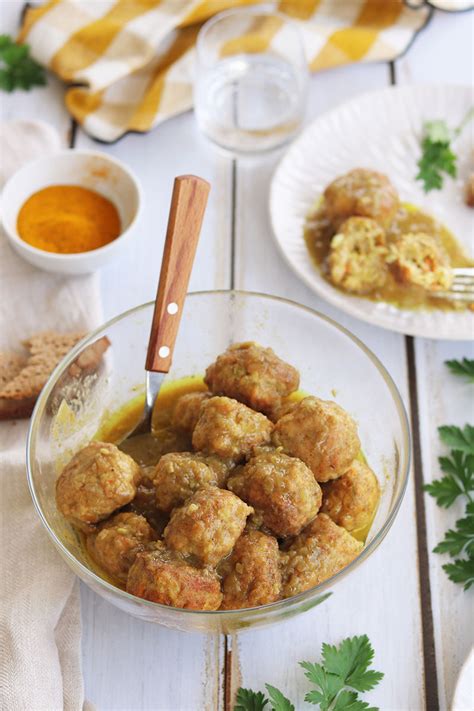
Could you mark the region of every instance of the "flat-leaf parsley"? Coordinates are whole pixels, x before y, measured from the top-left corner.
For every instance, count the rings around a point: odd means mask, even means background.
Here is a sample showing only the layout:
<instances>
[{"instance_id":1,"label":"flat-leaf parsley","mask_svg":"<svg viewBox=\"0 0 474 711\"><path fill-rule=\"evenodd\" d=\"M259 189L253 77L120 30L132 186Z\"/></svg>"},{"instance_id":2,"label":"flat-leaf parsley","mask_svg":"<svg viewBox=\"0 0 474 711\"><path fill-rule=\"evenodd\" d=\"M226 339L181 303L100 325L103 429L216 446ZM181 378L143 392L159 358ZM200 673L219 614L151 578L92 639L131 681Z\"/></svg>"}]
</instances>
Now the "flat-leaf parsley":
<instances>
[{"instance_id":1,"label":"flat-leaf parsley","mask_svg":"<svg viewBox=\"0 0 474 711\"><path fill-rule=\"evenodd\" d=\"M474 117L474 109L472 107L457 129L451 131L444 120L437 120L429 121L424 124L423 136L421 144L422 154L417 164L419 169L416 179L421 181L425 192L441 188L443 184L444 174L453 177L457 176L457 157L452 148L452 143L461 132L465 126Z\"/></svg>"},{"instance_id":2,"label":"flat-leaf parsley","mask_svg":"<svg viewBox=\"0 0 474 711\"><path fill-rule=\"evenodd\" d=\"M316 688L306 694L305 701L319 706L322 711L379 711L374 707L370 707L368 703L360 699L357 692L366 692L374 688L384 676L381 672L369 669L374 657L374 651L366 635L344 639L339 646L322 644L322 663L300 662L300 666L305 670L305 676ZM265 684L269 697L265 697L262 693L242 688L238 690L234 711L295 711L295 705L274 686Z\"/></svg>"},{"instance_id":3,"label":"flat-leaf parsley","mask_svg":"<svg viewBox=\"0 0 474 711\"><path fill-rule=\"evenodd\" d=\"M35 60L30 57L28 45L16 44L10 36L4 34L0 36L0 89L9 93L17 89L28 90L34 86L46 85L46 78L44 69Z\"/></svg>"},{"instance_id":4,"label":"flat-leaf parsley","mask_svg":"<svg viewBox=\"0 0 474 711\"><path fill-rule=\"evenodd\" d=\"M455 527L447 531L443 540L434 548L434 552L441 554L448 554L455 560L442 566L452 582L464 585L465 591L474 585L474 426L467 424L462 428L451 426L438 427L441 441L451 448L449 455L440 457L439 462L444 476L424 486L425 490L436 499L439 506L449 508L460 496L466 499L466 511L464 517L456 521ZM472 371L473 362L463 358L463 361L447 361L447 365L454 374L464 376ZM453 363L459 364L453 368Z\"/></svg>"}]
</instances>

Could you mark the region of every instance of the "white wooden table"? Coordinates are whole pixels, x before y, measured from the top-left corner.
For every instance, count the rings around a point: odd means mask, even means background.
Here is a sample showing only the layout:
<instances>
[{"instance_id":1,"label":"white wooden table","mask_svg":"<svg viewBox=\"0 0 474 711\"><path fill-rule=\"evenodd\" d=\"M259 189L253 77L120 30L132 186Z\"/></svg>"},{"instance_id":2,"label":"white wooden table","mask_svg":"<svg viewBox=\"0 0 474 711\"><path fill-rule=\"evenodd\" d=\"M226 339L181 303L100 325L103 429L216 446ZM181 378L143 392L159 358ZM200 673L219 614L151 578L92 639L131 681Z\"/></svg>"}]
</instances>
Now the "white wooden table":
<instances>
[{"instance_id":1,"label":"white wooden table","mask_svg":"<svg viewBox=\"0 0 474 711\"><path fill-rule=\"evenodd\" d=\"M211 181L213 188L190 290L232 288L254 290L286 296L328 314L355 333L381 358L398 385L412 420L414 447L413 470L400 514L383 544L364 565L339 584L329 602L287 623L226 639L174 632L127 617L82 585L83 651L86 696L101 711L109 711L230 709L238 686L263 689L266 681L280 688L302 708L314 708L301 702L308 687L297 661L318 659L322 642L338 643L344 637L367 632L376 650L376 668L385 671L385 680L367 698L385 711L413 711L449 709L457 675L473 641L473 596L449 581L440 567L444 559L429 552L461 511L442 511L421 490L421 483L436 477L439 448L436 427L443 423L463 424L474 419L469 388L448 374L443 362L447 358L473 357L472 344L415 339L381 330L352 319L318 299L286 268L272 241L267 211L268 186L278 155L256 161L232 161L213 152L198 135L192 112L174 119L145 136L129 135L113 146L99 146L74 127L63 106L63 87L51 77L47 88L1 97L1 118L39 117L57 126L66 146L101 149L126 162L138 173L145 191L138 248L100 273L105 319L154 297L173 175L195 172ZM312 78L307 121L354 95L393 84L442 83L472 83L473 14L445 14L438 11L405 56L394 63L352 66L318 74ZM16 32L21 3L0 0L1 32Z\"/></svg>"}]
</instances>

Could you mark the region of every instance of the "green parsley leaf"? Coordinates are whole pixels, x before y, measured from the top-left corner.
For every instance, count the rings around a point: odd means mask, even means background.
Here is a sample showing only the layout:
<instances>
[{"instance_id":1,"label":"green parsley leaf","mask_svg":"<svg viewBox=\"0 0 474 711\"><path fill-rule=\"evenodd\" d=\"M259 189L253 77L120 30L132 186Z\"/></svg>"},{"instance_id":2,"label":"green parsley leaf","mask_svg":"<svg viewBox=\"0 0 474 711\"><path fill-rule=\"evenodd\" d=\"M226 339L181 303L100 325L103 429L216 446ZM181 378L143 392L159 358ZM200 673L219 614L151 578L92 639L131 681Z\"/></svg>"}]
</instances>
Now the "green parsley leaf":
<instances>
[{"instance_id":1,"label":"green parsley leaf","mask_svg":"<svg viewBox=\"0 0 474 711\"><path fill-rule=\"evenodd\" d=\"M29 90L32 86L46 85L46 78L44 70L37 62L30 57L29 52L29 46L16 44L10 36L6 35L0 35L0 88L8 93L18 89Z\"/></svg>"},{"instance_id":2,"label":"green parsley leaf","mask_svg":"<svg viewBox=\"0 0 474 711\"><path fill-rule=\"evenodd\" d=\"M459 451L474 455L474 427L468 424L467 423L463 429L455 426L443 426L438 428L441 440L447 445L452 448Z\"/></svg>"},{"instance_id":3,"label":"green parsley leaf","mask_svg":"<svg viewBox=\"0 0 474 711\"><path fill-rule=\"evenodd\" d=\"M446 532L445 537L433 550L437 553L448 553L453 557L462 554L464 551L469 556L474 556L474 502L470 502L467 506L466 511L467 515L463 518L455 522L456 529L450 529Z\"/></svg>"},{"instance_id":4,"label":"green parsley leaf","mask_svg":"<svg viewBox=\"0 0 474 711\"><path fill-rule=\"evenodd\" d=\"M262 692L255 692L251 690L240 687L237 692L236 703L234 706L234 711L262 711L269 702Z\"/></svg>"},{"instance_id":5,"label":"green parsley leaf","mask_svg":"<svg viewBox=\"0 0 474 711\"><path fill-rule=\"evenodd\" d=\"M474 455L466 455L462 452L457 450L451 450L451 457L440 457L439 461L442 471L446 473L446 476L427 484L422 488L437 500L438 505L448 509L459 496L464 495L470 500L471 494L474 490Z\"/></svg>"},{"instance_id":6,"label":"green parsley leaf","mask_svg":"<svg viewBox=\"0 0 474 711\"><path fill-rule=\"evenodd\" d=\"M415 178L421 181L425 192L442 188L445 174L455 178L457 174L457 155L452 151L451 143L462 131L465 126L472 118L474 114L474 109L470 110L456 130L450 130L448 126L444 120L429 121L424 124L421 144L422 154L417 164L419 171Z\"/></svg>"},{"instance_id":7,"label":"green parsley leaf","mask_svg":"<svg viewBox=\"0 0 474 711\"><path fill-rule=\"evenodd\" d=\"M369 707L369 704L359 699L356 693L345 690L338 695L335 705L332 707L333 711L379 711L373 707Z\"/></svg>"},{"instance_id":8,"label":"green parsley leaf","mask_svg":"<svg viewBox=\"0 0 474 711\"><path fill-rule=\"evenodd\" d=\"M457 559L452 563L444 564L443 568L447 574L450 580L456 583L463 584L464 586L464 590L468 590L474 583L474 556L470 556L466 559Z\"/></svg>"},{"instance_id":9,"label":"green parsley leaf","mask_svg":"<svg viewBox=\"0 0 474 711\"><path fill-rule=\"evenodd\" d=\"M339 676L343 679L345 685L362 692L371 690L383 678L383 674L372 670L368 671L368 668L373 661L374 651L366 635L345 639L337 648L330 645L323 645L323 661L328 672Z\"/></svg>"},{"instance_id":10,"label":"green parsley leaf","mask_svg":"<svg viewBox=\"0 0 474 711\"><path fill-rule=\"evenodd\" d=\"M322 650L323 665L306 662L299 663L305 671L305 676L318 688L307 693L305 697L306 701L313 704L319 704L321 711L363 711L369 708L368 704L358 699L357 691L361 692L368 691L375 687L383 677L382 673L369 669L374 657L374 651L366 635L344 639L338 647L323 643Z\"/></svg>"},{"instance_id":11,"label":"green parsley leaf","mask_svg":"<svg viewBox=\"0 0 474 711\"><path fill-rule=\"evenodd\" d=\"M424 126L425 137L434 143L445 143L451 141L451 134L449 128L444 120L435 120L426 122Z\"/></svg>"},{"instance_id":12,"label":"green parsley leaf","mask_svg":"<svg viewBox=\"0 0 474 711\"><path fill-rule=\"evenodd\" d=\"M272 711L295 711L295 707L278 689L274 687L269 684L265 684L265 685L270 697Z\"/></svg>"},{"instance_id":13,"label":"green parsley leaf","mask_svg":"<svg viewBox=\"0 0 474 711\"><path fill-rule=\"evenodd\" d=\"M445 363L452 373L459 376L466 377L468 381L474 383L474 360L464 358L460 361L455 359L445 361Z\"/></svg>"},{"instance_id":14,"label":"green parsley leaf","mask_svg":"<svg viewBox=\"0 0 474 711\"><path fill-rule=\"evenodd\" d=\"M425 193L437 189L441 189L443 184L443 172L455 178L457 172L456 161L457 159L455 153L451 150L449 141L444 142L440 141L433 141L429 137L425 137L422 141L422 155L417 164L419 171L416 176L416 180L422 181Z\"/></svg>"},{"instance_id":15,"label":"green parsley leaf","mask_svg":"<svg viewBox=\"0 0 474 711\"><path fill-rule=\"evenodd\" d=\"M300 666L306 670L305 675L314 685L318 687L317 691L308 692L305 697L306 702L320 705L321 711L328 711L337 695L342 689L344 685L344 680L338 675L328 673L326 669L319 664L313 664L309 662L300 662Z\"/></svg>"}]
</instances>

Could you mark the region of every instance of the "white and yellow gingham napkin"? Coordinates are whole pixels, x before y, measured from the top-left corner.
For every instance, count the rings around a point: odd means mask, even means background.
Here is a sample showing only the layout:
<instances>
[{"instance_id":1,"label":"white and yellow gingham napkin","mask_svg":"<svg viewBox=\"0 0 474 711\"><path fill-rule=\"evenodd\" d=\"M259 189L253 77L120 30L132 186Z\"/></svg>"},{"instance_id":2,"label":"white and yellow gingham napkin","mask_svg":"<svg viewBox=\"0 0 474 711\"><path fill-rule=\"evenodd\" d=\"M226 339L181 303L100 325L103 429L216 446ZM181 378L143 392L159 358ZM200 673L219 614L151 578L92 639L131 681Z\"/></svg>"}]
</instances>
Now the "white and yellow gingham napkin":
<instances>
[{"instance_id":1,"label":"white and yellow gingham napkin","mask_svg":"<svg viewBox=\"0 0 474 711\"><path fill-rule=\"evenodd\" d=\"M195 39L204 20L227 8L260 3L256 0L52 0L26 12L19 40L30 44L33 57L68 83L82 85L70 88L66 94L67 109L91 136L106 142L114 141L129 131L145 132L170 117L192 107L192 82L195 59ZM276 9L294 18L300 27L310 68L314 71L348 63L391 60L405 51L417 32L428 20L431 11L425 6L413 10L401 0L281 0L274 5ZM261 38L270 44L278 41L278 21Z\"/></svg>"}]
</instances>

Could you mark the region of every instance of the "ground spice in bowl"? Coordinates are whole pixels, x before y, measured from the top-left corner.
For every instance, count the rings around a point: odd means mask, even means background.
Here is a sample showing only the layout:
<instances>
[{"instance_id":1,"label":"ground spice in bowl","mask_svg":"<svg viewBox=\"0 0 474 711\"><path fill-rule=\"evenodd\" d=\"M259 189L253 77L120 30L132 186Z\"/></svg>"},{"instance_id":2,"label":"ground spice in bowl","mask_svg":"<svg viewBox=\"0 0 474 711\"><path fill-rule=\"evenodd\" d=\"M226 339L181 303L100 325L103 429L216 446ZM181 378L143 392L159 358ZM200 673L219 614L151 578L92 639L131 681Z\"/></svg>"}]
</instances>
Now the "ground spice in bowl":
<instances>
[{"instance_id":1,"label":"ground spice in bowl","mask_svg":"<svg viewBox=\"0 0 474 711\"><path fill-rule=\"evenodd\" d=\"M121 232L121 221L116 207L111 201L99 193L84 187L72 185L52 185L35 193L24 203L19 212L17 222L17 230L22 240L35 247L48 252L67 254L87 252L102 247L117 238Z\"/></svg>"}]
</instances>

